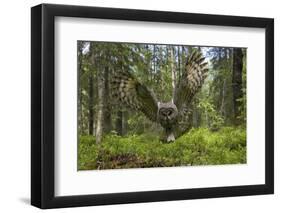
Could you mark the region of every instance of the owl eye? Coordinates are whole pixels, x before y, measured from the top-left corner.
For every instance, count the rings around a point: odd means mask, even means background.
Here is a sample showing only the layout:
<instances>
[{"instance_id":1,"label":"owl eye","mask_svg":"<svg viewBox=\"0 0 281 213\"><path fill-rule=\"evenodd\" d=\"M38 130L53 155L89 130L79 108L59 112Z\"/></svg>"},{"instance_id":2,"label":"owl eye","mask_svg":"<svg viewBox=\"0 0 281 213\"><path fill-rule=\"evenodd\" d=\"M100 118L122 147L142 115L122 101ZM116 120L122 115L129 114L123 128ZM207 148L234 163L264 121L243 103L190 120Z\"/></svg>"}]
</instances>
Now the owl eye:
<instances>
[{"instance_id":1,"label":"owl eye","mask_svg":"<svg viewBox=\"0 0 281 213\"><path fill-rule=\"evenodd\" d=\"M173 111L172 109L164 109L159 111L161 112L160 113L165 116L169 116L172 115Z\"/></svg>"}]
</instances>

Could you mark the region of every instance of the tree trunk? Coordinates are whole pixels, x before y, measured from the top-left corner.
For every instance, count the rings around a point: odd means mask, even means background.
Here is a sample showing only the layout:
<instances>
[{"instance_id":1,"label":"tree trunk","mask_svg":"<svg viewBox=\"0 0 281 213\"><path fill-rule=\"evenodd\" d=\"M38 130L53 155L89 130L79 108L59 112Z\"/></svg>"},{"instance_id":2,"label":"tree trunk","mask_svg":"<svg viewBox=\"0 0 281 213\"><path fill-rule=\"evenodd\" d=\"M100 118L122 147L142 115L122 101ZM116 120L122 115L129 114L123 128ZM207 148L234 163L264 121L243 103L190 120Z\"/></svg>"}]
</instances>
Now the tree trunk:
<instances>
[{"instance_id":1,"label":"tree trunk","mask_svg":"<svg viewBox=\"0 0 281 213\"><path fill-rule=\"evenodd\" d=\"M243 58L243 54L241 48L234 48L233 51L233 71L232 80L233 96L234 116L234 122L237 126L240 122L238 117L240 116L239 108L242 103L237 100L243 97L242 89L242 78Z\"/></svg>"},{"instance_id":2,"label":"tree trunk","mask_svg":"<svg viewBox=\"0 0 281 213\"><path fill-rule=\"evenodd\" d=\"M88 112L89 110L88 124L89 122L88 127L88 131L89 135L93 135L94 123L94 99L93 82L93 76L92 69L89 76L89 81L88 79L89 85L89 92L88 90L89 97Z\"/></svg>"},{"instance_id":3,"label":"tree trunk","mask_svg":"<svg viewBox=\"0 0 281 213\"><path fill-rule=\"evenodd\" d=\"M122 135L122 134L123 130L122 132L123 127L122 122L123 124L122 119L123 121L123 115L122 110L118 110L120 111L117 111L117 116L115 126L116 131L118 135Z\"/></svg>"},{"instance_id":4,"label":"tree trunk","mask_svg":"<svg viewBox=\"0 0 281 213\"><path fill-rule=\"evenodd\" d=\"M128 124L128 111L123 111L122 115L123 113L122 126L122 135L126 135L127 134Z\"/></svg>"},{"instance_id":5,"label":"tree trunk","mask_svg":"<svg viewBox=\"0 0 281 213\"><path fill-rule=\"evenodd\" d=\"M151 79L151 81L153 81L155 77L157 72L156 67L157 69L157 65L156 52L156 48L154 44L153 47L153 73Z\"/></svg>"},{"instance_id":6,"label":"tree trunk","mask_svg":"<svg viewBox=\"0 0 281 213\"><path fill-rule=\"evenodd\" d=\"M171 47L170 50L170 56L171 70L172 86L172 97L174 97L175 90L176 84L176 73L174 63L174 54L173 47Z\"/></svg>"},{"instance_id":7,"label":"tree trunk","mask_svg":"<svg viewBox=\"0 0 281 213\"><path fill-rule=\"evenodd\" d=\"M98 99L97 112L97 116L96 133L96 142L97 144L101 143L102 138L103 134L103 130L104 126L103 121L104 123L104 82L103 77L101 72L98 72L97 78L98 90Z\"/></svg>"},{"instance_id":8,"label":"tree trunk","mask_svg":"<svg viewBox=\"0 0 281 213\"><path fill-rule=\"evenodd\" d=\"M181 76L181 63L180 50L180 46L177 46L177 52L178 66L178 80Z\"/></svg>"},{"instance_id":9,"label":"tree trunk","mask_svg":"<svg viewBox=\"0 0 281 213\"><path fill-rule=\"evenodd\" d=\"M104 78L105 89L104 94L104 129L105 133L109 133L111 131L112 127L111 110L110 98L109 89L109 77L110 73L109 72L109 68L107 67L105 67Z\"/></svg>"},{"instance_id":10,"label":"tree trunk","mask_svg":"<svg viewBox=\"0 0 281 213\"><path fill-rule=\"evenodd\" d=\"M83 106L82 87L82 83L81 79L83 74L83 67L82 52L83 48L81 47L83 46L82 42L78 42L78 51L79 49L78 56L78 65L79 81L78 102L78 118L79 124L78 126L79 130L79 134L83 134L84 133L83 116Z\"/></svg>"},{"instance_id":11,"label":"tree trunk","mask_svg":"<svg viewBox=\"0 0 281 213\"><path fill-rule=\"evenodd\" d=\"M181 55L181 76L184 72L186 63L187 54L186 56L186 51L184 46L182 46Z\"/></svg>"},{"instance_id":12,"label":"tree trunk","mask_svg":"<svg viewBox=\"0 0 281 213\"><path fill-rule=\"evenodd\" d=\"M225 117L226 115L225 101L226 97L225 99L226 95L226 79L224 79L223 84L222 90L222 94L220 110L220 114Z\"/></svg>"}]
</instances>

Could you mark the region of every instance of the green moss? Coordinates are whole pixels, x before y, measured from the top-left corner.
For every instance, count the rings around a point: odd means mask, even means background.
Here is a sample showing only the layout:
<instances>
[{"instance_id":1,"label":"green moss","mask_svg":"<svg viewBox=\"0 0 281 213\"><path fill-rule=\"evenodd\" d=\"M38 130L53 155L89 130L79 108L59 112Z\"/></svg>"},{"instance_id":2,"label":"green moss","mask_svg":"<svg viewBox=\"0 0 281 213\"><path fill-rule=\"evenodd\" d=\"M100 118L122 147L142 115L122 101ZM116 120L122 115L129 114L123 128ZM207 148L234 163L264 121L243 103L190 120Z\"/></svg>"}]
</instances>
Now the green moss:
<instances>
[{"instance_id":1,"label":"green moss","mask_svg":"<svg viewBox=\"0 0 281 213\"><path fill-rule=\"evenodd\" d=\"M105 136L101 144L95 144L95 138L91 136L81 136L79 141L78 164L78 170L128 168L161 167L180 166L203 165L241 164L246 162L246 130L242 128L226 127L214 132L204 128L193 129L172 143L162 143L159 138L153 135L132 135L123 137L113 134Z\"/></svg>"}]
</instances>

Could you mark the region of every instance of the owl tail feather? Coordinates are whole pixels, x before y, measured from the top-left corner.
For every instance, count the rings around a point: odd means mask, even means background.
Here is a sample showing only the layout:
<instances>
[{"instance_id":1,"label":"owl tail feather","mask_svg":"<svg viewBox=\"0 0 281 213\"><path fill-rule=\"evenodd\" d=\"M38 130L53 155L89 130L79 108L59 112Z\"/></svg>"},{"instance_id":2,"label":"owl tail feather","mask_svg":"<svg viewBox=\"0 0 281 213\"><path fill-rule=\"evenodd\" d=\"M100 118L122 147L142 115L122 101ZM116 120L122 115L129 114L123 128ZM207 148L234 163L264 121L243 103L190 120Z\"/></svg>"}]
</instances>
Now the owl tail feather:
<instances>
[{"instance_id":1,"label":"owl tail feather","mask_svg":"<svg viewBox=\"0 0 281 213\"><path fill-rule=\"evenodd\" d=\"M173 128L166 128L165 131L166 135L166 139L165 140L167 143L175 141L175 137L174 133Z\"/></svg>"},{"instance_id":2,"label":"owl tail feather","mask_svg":"<svg viewBox=\"0 0 281 213\"><path fill-rule=\"evenodd\" d=\"M175 137L172 131L171 133L167 135L167 141L168 143L171 142L175 141Z\"/></svg>"}]
</instances>

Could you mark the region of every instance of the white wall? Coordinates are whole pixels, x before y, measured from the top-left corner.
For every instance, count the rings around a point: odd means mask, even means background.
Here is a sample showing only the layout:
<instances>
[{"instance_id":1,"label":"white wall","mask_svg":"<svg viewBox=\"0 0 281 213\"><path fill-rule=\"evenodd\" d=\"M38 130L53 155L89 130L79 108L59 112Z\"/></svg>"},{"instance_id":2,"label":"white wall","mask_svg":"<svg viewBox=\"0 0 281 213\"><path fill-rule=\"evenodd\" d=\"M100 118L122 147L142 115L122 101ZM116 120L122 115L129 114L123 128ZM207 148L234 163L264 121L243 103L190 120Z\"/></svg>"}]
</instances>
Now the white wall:
<instances>
[{"instance_id":1,"label":"white wall","mask_svg":"<svg viewBox=\"0 0 281 213\"><path fill-rule=\"evenodd\" d=\"M2 146L0 150L1 173L0 178L0 208L1 212L38 212L39 210L33 207L29 206L30 186L30 7L43 2L35 0L23 1L10 0L1 2L0 23L1 28L0 37L0 92L1 96L0 113L0 139ZM281 86L275 83L275 129L276 133L275 138L275 195L241 197L167 202L93 207L52 210L58 212L90 212L94 211L105 212L147 212L151 211L158 212L223 212L277 212L281 201L281 170L280 166L281 158L281 146L279 142L281 138L281 122L280 117L281 101L280 96ZM49 1L45 0L44 3L53 3L96 6L117 7L157 10L166 10L186 12L218 14L269 17L275 18L275 82L280 82L281 78L280 71L281 65L278 59L281 55L281 47L280 43L281 33L281 18L280 7L277 0L257 1L235 0L230 1L208 0L197 0L189 1L171 0L163 1L141 0L137 1L129 0L118 1L110 0L99 1L83 0L78 1L72 0Z\"/></svg>"}]
</instances>

